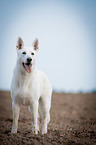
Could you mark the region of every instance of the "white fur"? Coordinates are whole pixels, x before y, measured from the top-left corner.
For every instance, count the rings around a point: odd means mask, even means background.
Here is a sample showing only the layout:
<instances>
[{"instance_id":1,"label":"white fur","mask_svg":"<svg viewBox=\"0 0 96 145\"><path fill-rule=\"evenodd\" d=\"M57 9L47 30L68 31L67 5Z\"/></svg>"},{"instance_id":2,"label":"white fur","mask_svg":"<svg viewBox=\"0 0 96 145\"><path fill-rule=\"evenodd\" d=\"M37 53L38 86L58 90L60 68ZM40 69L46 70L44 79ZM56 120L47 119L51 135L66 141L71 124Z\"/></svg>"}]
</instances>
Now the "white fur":
<instances>
[{"instance_id":1,"label":"white fur","mask_svg":"<svg viewBox=\"0 0 96 145\"><path fill-rule=\"evenodd\" d=\"M39 130L38 117L38 112L40 112L40 116L41 116L43 120L42 127L42 134L48 133L47 132L47 126L50 120L50 112L51 102L52 88L50 83L46 75L42 72L36 68L36 58L38 50L38 44L38 40L36 39L31 47L25 47L23 42L21 38L18 38L17 45L17 51L18 55L17 56L17 62L14 70L13 75L11 86L11 93L12 101L13 118L12 133L17 133L18 126L18 122L20 107L20 105L25 105L30 106L30 111L32 115L32 129L33 133L37 134ZM32 58L32 70L30 73L26 72L23 66L22 67L22 62L27 62L27 58L30 57ZM21 53L25 51L26 51L26 55L25 55ZM20 43L22 44L20 49L19 45ZM31 55L32 52L34 52L34 56ZM37 44L37 46L34 45L34 43ZM27 117L27 114L26 115Z\"/></svg>"}]
</instances>

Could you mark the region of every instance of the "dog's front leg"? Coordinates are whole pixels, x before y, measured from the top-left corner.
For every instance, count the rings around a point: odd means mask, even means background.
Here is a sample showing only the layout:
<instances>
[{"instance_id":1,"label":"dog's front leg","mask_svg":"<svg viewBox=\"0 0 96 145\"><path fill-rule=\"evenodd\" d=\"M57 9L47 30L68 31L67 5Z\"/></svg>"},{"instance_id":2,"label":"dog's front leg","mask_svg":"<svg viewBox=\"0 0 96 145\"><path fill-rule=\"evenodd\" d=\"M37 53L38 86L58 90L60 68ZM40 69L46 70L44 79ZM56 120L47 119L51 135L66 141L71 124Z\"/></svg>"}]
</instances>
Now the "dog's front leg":
<instances>
[{"instance_id":1,"label":"dog's front leg","mask_svg":"<svg viewBox=\"0 0 96 145\"><path fill-rule=\"evenodd\" d=\"M20 108L19 105L13 102L12 104L13 116L13 123L11 133L17 133L18 125L18 121Z\"/></svg>"},{"instance_id":2,"label":"dog's front leg","mask_svg":"<svg viewBox=\"0 0 96 145\"><path fill-rule=\"evenodd\" d=\"M37 121L38 117L38 101L36 101L32 102L32 104L30 106L30 110L32 114L32 131L34 134L38 134L38 119Z\"/></svg>"}]
</instances>

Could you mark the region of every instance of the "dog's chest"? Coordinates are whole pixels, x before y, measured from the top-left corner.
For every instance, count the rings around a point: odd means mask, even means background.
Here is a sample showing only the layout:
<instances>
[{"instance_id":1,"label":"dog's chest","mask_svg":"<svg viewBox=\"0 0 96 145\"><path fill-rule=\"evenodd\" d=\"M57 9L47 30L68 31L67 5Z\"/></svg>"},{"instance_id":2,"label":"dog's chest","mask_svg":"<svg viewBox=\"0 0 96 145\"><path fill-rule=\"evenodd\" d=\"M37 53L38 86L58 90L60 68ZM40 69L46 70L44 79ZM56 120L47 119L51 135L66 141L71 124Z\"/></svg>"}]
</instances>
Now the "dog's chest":
<instances>
[{"instance_id":1,"label":"dog's chest","mask_svg":"<svg viewBox=\"0 0 96 145\"><path fill-rule=\"evenodd\" d=\"M21 105L30 105L30 103L32 99L32 91L29 90L32 90L32 87L29 81L28 83L26 79L26 81L22 80L23 81L19 80L19 85L17 89L17 95L15 97L15 101L19 103Z\"/></svg>"},{"instance_id":2,"label":"dog's chest","mask_svg":"<svg viewBox=\"0 0 96 145\"><path fill-rule=\"evenodd\" d=\"M13 86L16 86L12 88L15 88L13 92L13 100L21 105L29 105L36 100L38 100L41 95L41 88L40 77L36 74L38 74L37 72L31 75L31 74L28 75L18 74L18 78L17 76L18 81L15 83L17 84L13 83Z\"/></svg>"},{"instance_id":3,"label":"dog's chest","mask_svg":"<svg viewBox=\"0 0 96 145\"><path fill-rule=\"evenodd\" d=\"M39 85L36 85L35 81L33 85L33 83L29 84L25 84L24 82L23 86L21 83L19 86L17 90L18 90L17 93L17 95L15 97L15 101L21 105L30 105L33 101L34 99L34 102L37 98L38 96L39 98L40 94L38 94L39 87L36 87Z\"/></svg>"},{"instance_id":4,"label":"dog's chest","mask_svg":"<svg viewBox=\"0 0 96 145\"><path fill-rule=\"evenodd\" d=\"M29 92L25 90L20 90L20 88L16 96L15 97L15 102L19 103L21 105L30 105L31 99L32 101L32 96Z\"/></svg>"}]
</instances>

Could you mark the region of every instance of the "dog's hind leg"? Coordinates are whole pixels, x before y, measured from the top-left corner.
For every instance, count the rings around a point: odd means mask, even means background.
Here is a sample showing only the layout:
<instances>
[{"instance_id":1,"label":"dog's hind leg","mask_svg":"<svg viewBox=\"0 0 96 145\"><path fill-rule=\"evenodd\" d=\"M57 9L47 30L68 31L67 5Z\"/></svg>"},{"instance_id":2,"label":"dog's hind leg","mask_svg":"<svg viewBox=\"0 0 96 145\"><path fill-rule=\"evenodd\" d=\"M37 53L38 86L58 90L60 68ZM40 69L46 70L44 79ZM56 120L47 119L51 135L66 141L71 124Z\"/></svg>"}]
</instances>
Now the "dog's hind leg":
<instances>
[{"instance_id":1,"label":"dog's hind leg","mask_svg":"<svg viewBox=\"0 0 96 145\"><path fill-rule=\"evenodd\" d=\"M11 133L17 133L18 125L18 121L20 108L19 105L13 102L12 104L13 116L13 123Z\"/></svg>"}]
</instances>

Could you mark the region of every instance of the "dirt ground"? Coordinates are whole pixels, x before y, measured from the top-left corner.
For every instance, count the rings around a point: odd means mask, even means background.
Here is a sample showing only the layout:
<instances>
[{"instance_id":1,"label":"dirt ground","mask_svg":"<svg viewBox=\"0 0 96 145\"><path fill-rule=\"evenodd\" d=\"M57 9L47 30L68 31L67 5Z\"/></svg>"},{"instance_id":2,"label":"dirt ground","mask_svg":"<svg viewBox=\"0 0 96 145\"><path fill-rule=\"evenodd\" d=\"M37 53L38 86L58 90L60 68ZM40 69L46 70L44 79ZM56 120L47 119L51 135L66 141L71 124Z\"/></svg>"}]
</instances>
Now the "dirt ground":
<instances>
[{"instance_id":1,"label":"dirt ground","mask_svg":"<svg viewBox=\"0 0 96 145\"><path fill-rule=\"evenodd\" d=\"M12 118L12 109L11 105L12 101L10 96L10 92L5 92L1 91L0 94L0 145L19 145L24 144L29 145L27 144L34 145L62 145L72 145L70 144L77 145L95 145L96 143L96 94L71 94L57 93L53 93L52 100L51 117L51 121L48 127L48 133L44 135L40 134L36 135L33 134L31 130L31 115L28 110L28 107L24 106L25 107L21 107L18 132L17 134L11 134Z\"/></svg>"}]
</instances>

